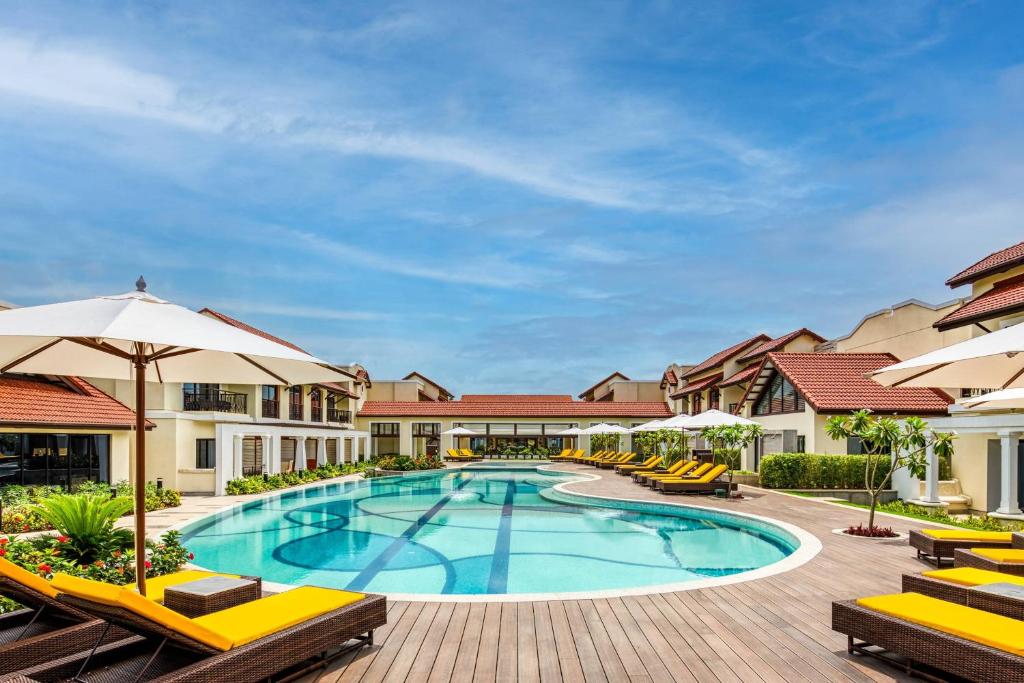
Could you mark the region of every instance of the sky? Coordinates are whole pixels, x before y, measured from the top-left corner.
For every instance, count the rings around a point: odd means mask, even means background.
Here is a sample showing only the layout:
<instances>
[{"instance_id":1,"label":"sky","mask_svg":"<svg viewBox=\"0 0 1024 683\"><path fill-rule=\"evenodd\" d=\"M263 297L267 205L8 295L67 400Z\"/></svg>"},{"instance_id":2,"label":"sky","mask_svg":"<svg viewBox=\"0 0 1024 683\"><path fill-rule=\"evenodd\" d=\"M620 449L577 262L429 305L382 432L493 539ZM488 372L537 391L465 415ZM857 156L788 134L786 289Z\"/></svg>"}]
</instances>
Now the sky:
<instances>
[{"instance_id":1,"label":"sky","mask_svg":"<svg viewBox=\"0 0 1024 683\"><path fill-rule=\"evenodd\" d=\"M494 392L577 393L616 369L635 379L656 379L669 362L696 362L743 338L807 327L829 338L847 333L866 314L912 297L938 303L970 292L945 288L945 279L988 253L1024 239L1024 5L1016 2L517 2L232 3L228 2L56 3L5 3L0 30L0 300L29 305L128 291L143 273L153 294L195 308L212 307L276 334L334 363L362 362L376 379L398 378L415 369L459 394Z\"/></svg>"}]
</instances>

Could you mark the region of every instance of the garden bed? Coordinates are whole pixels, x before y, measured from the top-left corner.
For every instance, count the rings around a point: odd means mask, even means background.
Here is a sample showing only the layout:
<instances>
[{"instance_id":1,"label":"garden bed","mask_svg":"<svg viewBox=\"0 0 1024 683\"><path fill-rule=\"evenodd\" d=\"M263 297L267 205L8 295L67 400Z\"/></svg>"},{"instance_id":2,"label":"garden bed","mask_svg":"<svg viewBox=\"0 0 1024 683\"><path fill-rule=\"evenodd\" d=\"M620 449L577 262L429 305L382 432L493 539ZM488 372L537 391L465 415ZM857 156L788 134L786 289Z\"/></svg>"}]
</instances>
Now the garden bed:
<instances>
[{"instance_id":1,"label":"garden bed","mask_svg":"<svg viewBox=\"0 0 1024 683\"><path fill-rule=\"evenodd\" d=\"M273 475L253 475L229 481L226 486L225 491L226 495L245 495L254 494L289 488L318 481L352 474L362 471L366 465L360 463L332 464L328 463L313 469L308 469Z\"/></svg>"},{"instance_id":2,"label":"garden bed","mask_svg":"<svg viewBox=\"0 0 1024 683\"><path fill-rule=\"evenodd\" d=\"M62 486L32 486L8 485L0 489L0 501L3 507L0 522L0 533L23 533L37 531L47 531L53 529L38 515L38 502L51 497L68 493ZM73 489L73 493L94 494L101 496L132 499L134 495L134 487L127 482L121 482L113 486L95 482L84 482ZM165 488L157 488L155 484L149 483L146 487L146 511L152 511L181 505L181 493L177 490Z\"/></svg>"}]
</instances>

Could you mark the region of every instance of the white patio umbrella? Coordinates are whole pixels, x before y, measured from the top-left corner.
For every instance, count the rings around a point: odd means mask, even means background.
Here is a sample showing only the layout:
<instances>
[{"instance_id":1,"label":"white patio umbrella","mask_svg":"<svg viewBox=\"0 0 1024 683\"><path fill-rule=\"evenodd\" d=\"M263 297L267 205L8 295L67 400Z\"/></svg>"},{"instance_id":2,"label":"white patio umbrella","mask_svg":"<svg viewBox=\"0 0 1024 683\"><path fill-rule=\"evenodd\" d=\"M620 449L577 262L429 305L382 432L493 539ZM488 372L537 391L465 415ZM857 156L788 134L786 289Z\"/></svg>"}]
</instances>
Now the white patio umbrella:
<instances>
[{"instance_id":1,"label":"white patio umbrella","mask_svg":"<svg viewBox=\"0 0 1024 683\"><path fill-rule=\"evenodd\" d=\"M600 434L628 434L629 430L618 425L612 425L604 423L600 423L589 428L582 430L581 434L591 435Z\"/></svg>"},{"instance_id":2,"label":"white patio umbrella","mask_svg":"<svg viewBox=\"0 0 1024 683\"><path fill-rule=\"evenodd\" d=\"M456 427L445 431L441 433L444 435L449 435L458 437L467 436L477 436L477 433L463 427Z\"/></svg>"},{"instance_id":3,"label":"white patio umbrella","mask_svg":"<svg viewBox=\"0 0 1024 683\"><path fill-rule=\"evenodd\" d=\"M661 428L668 429L685 429L692 416L685 413L680 414L662 421Z\"/></svg>"},{"instance_id":4,"label":"white patio umbrella","mask_svg":"<svg viewBox=\"0 0 1024 683\"><path fill-rule=\"evenodd\" d=\"M685 429L698 430L708 427L713 427L727 425L750 425L757 424L755 421L715 409L710 409L692 417L685 421Z\"/></svg>"},{"instance_id":5,"label":"white patio umbrella","mask_svg":"<svg viewBox=\"0 0 1024 683\"><path fill-rule=\"evenodd\" d=\"M885 386L906 386L952 388L970 388L987 387L1005 389L1024 387L1024 325L1019 324L937 350L880 369L869 375L877 382Z\"/></svg>"},{"instance_id":6,"label":"white patio umbrella","mask_svg":"<svg viewBox=\"0 0 1024 683\"><path fill-rule=\"evenodd\" d=\"M992 409L1017 409L1024 408L1024 388L1014 388L996 391L974 397L964 399L959 403L967 408Z\"/></svg>"},{"instance_id":7,"label":"white patio umbrella","mask_svg":"<svg viewBox=\"0 0 1024 683\"><path fill-rule=\"evenodd\" d=\"M663 428L663 421L655 419L643 424L635 426L629 429L629 433L646 432L650 432L657 431Z\"/></svg>"},{"instance_id":8,"label":"white patio umbrella","mask_svg":"<svg viewBox=\"0 0 1024 683\"><path fill-rule=\"evenodd\" d=\"M583 430L577 427L572 427L554 433L559 436L578 436L583 434Z\"/></svg>"},{"instance_id":9,"label":"white patio umbrella","mask_svg":"<svg viewBox=\"0 0 1024 683\"><path fill-rule=\"evenodd\" d=\"M157 382L193 382L296 385L350 379L345 373L312 356L152 296L145 291L146 282L140 277L136 284L137 291L119 295L0 311L0 373L12 372L57 375L73 375L135 381L136 444L135 455L135 536L138 591L145 596L145 386L148 368L152 368Z\"/></svg>"}]
</instances>

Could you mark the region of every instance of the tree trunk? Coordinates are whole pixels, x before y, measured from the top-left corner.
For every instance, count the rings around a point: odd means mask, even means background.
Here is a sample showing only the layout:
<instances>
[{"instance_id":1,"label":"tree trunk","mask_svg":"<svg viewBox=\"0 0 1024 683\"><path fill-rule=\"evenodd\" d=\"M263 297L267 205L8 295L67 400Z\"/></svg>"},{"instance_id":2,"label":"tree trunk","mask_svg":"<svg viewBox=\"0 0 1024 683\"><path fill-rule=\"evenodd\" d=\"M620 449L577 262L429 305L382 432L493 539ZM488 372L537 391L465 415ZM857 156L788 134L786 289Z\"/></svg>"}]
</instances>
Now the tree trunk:
<instances>
[{"instance_id":1,"label":"tree trunk","mask_svg":"<svg viewBox=\"0 0 1024 683\"><path fill-rule=\"evenodd\" d=\"M875 513L878 499L878 493L872 492L871 504L870 506L869 513L868 526L869 530L873 530L875 525L874 524Z\"/></svg>"}]
</instances>

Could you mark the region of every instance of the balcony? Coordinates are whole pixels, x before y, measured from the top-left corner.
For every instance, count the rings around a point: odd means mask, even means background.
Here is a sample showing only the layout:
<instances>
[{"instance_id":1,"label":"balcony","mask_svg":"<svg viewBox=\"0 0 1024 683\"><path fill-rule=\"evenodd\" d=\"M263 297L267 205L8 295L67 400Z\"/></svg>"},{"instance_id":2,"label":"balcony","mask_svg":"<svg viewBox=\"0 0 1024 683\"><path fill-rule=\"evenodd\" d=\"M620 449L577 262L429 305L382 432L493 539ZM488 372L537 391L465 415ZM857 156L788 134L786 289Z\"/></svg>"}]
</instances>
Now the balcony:
<instances>
[{"instance_id":1,"label":"balcony","mask_svg":"<svg viewBox=\"0 0 1024 683\"><path fill-rule=\"evenodd\" d=\"M262 410L261 415L265 418L279 418L279 401L272 399L262 399Z\"/></svg>"},{"instance_id":2,"label":"balcony","mask_svg":"<svg viewBox=\"0 0 1024 683\"><path fill-rule=\"evenodd\" d=\"M185 411L210 411L243 414L247 414L247 395L243 393L224 391L208 391L199 393L183 392L183 403Z\"/></svg>"},{"instance_id":3,"label":"balcony","mask_svg":"<svg viewBox=\"0 0 1024 683\"><path fill-rule=\"evenodd\" d=\"M332 408L328 408L327 413L327 421L337 423L351 423L351 411L347 410L341 410Z\"/></svg>"}]
</instances>

